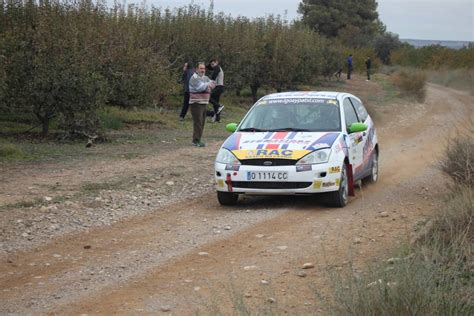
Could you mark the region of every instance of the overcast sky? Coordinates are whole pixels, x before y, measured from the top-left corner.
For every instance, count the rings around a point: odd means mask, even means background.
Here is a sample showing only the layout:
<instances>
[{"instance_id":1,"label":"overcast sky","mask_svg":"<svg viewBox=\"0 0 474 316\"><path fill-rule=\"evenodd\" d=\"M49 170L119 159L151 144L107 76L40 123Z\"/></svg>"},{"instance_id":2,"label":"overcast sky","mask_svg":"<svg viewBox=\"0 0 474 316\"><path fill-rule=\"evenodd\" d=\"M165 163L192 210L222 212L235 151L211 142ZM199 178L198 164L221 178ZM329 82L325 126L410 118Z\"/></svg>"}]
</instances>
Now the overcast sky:
<instances>
[{"instance_id":1,"label":"overcast sky","mask_svg":"<svg viewBox=\"0 0 474 316\"><path fill-rule=\"evenodd\" d=\"M389 31L399 34L400 38L418 39L449 40L474 41L474 24L473 20L474 10L474 0L378 0L378 11L382 22L386 24ZM288 20L298 18L297 8L301 0L214 0L214 11L227 13L233 16L241 15L249 17L259 17L271 14L287 15ZM146 0L147 4L157 7L172 8L190 4L193 0ZM209 7L210 0L194 0L193 4L198 4L205 8ZM143 1L128 0L127 3L139 3Z\"/></svg>"}]
</instances>

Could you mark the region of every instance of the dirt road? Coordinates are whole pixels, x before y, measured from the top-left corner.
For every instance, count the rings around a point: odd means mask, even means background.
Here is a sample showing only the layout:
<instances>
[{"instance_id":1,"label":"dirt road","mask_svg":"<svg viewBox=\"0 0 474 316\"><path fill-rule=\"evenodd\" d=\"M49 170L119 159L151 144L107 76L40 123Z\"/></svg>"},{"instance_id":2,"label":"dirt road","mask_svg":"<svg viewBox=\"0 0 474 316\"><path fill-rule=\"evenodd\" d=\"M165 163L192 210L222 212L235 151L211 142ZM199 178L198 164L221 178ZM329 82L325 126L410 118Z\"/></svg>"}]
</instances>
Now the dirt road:
<instances>
[{"instance_id":1,"label":"dirt road","mask_svg":"<svg viewBox=\"0 0 474 316\"><path fill-rule=\"evenodd\" d=\"M212 186L212 163L219 144L213 144L205 151L199 148L166 148L154 158L103 163L90 161L81 165L46 166L5 170L0 186L0 192L9 192L0 201L4 204L18 202L33 191L38 197L67 196L52 204L43 204L40 209L19 207L0 213L2 228L2 246L0 254L0 314L57 314L155 314L160 313L177 315L254 313L325 314L333 282L331 274L353 265L356 273L363 273L367 263L387 259L388 253L411 237L438 205L446 183L435 166L444 148L446 138L462 120L473 117L471 95L429 84L427 101L423 104L398 104L376 108L376 125L380 141L380 180L375 186L362 186L344 209L326 208L317 197L245 198L238 207L224 208L218 205ZM103 183L114 181L114 186L101 186L90 194L73 195L89 179ZM44 228L39 224L60 211L66 212L67 216ZM52 180L63 190L59 193L48 186ZM95 216L101 225L83 219ZM303 269L304 263L311 263L314 267ZM94 209L100 209L102 213L94 215ZM81 221L81 225L75 225L72 220Z\"/></svg>"}]
</instances>

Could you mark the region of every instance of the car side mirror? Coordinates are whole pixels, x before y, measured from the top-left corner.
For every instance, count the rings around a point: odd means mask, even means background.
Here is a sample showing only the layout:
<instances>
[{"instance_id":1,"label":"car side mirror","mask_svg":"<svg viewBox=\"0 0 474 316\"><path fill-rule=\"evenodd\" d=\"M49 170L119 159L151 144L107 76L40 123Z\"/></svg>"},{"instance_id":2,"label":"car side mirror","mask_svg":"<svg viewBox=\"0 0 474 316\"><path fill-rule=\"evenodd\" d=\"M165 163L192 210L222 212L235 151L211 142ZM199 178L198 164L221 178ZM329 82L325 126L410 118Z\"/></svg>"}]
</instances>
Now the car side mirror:
<instances>
[{"instance_id":1,"label":"car side mirror","mask_svg":"<svg viewBox=\"0 0 474 316\"><path fill-rule=\"evenodd\" d=\"M237 127L238 124L236 123L230 123L226 125L226 130L233 133L234 132L236 131Z\"/></svg>"},{"instance_id":2,"label":"car side mirror","mask_svg":"<svg viewBox=\"0 0 474 316\"><path fill-rule=\"evenodd\" d=\"M351 124L349 128L348 127L348 132L350 133L361 132L366 131L368 128L369 127L365 124L363 123L358 122Z\"/></svg>"}]
</instances>

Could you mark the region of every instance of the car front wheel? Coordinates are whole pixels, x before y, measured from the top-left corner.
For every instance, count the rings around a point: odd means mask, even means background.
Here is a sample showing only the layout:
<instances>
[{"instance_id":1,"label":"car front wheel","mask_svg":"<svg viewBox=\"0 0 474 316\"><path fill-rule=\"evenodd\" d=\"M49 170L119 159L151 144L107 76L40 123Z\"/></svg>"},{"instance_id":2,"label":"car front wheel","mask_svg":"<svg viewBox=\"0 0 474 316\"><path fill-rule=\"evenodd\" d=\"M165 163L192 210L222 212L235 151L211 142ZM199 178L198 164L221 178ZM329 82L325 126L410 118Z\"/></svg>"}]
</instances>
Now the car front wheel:
<instances>
[{"instance_id":1,"label":"car front wheel","mask_svg":"<svg viewBox=\"0 0 474 316\"><path fill-rule=\"evenodd\" d=\"M332 192L328 193L328 204L333 207L342 207L346 206L348 202L349 190L347 171L347 166L345 163L342 168L340 182L339 190Z\"/></svg>"},{"instance_id":2,"label":"car front wheel","mask_svg":"<svg viewBox=\"0 0 474 316\"><path fill-rule=\"evenodd\" d=\"M225 206L229 206L236 205L238 200L238 194L233 193L229 192L225 192L217 191L217 197L220 204Z\"/></svg>"}]
</instances>

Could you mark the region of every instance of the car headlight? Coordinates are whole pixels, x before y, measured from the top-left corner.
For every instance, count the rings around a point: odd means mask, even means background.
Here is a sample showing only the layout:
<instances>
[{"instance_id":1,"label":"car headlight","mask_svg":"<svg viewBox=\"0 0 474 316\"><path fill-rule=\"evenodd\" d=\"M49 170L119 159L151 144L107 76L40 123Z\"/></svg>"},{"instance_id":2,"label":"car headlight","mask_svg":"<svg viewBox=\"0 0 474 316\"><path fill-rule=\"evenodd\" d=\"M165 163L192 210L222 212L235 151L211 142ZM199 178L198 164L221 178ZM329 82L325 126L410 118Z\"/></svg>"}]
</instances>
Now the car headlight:
<instances>
[{"instance_id":1,"label":"car headlight","mask_svg":"<svg viewBox=\"0 0 474 316\"><path fill-rule=\"evenodd\" d=\"M240 162L235 156L232 152L227 149L223 148L221 148L218 153L216 158L216 162L233 165L238 165L242 164Z\"/></svg>"},{"instance_id":2,"label":"car headlight","mask_svg":"<svg viewBox=\"0 0 474 316\"><path fill-rule=\"evenodd\" d=\"M328 162L331 151L331 149L330 148L327 148L323 149L317 150L307 155L300 159L297 163L297 165L316 164L326 163Z\"/></svg>"}]
</instances>

